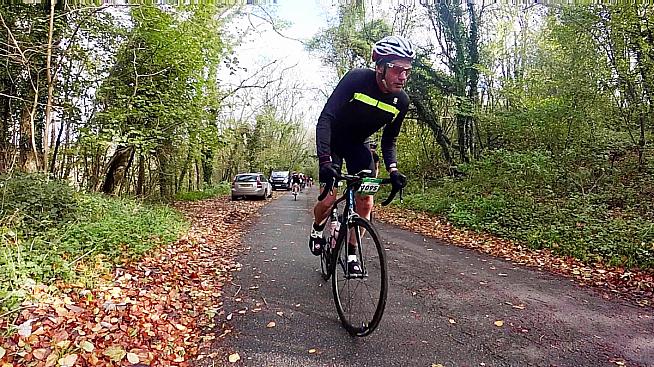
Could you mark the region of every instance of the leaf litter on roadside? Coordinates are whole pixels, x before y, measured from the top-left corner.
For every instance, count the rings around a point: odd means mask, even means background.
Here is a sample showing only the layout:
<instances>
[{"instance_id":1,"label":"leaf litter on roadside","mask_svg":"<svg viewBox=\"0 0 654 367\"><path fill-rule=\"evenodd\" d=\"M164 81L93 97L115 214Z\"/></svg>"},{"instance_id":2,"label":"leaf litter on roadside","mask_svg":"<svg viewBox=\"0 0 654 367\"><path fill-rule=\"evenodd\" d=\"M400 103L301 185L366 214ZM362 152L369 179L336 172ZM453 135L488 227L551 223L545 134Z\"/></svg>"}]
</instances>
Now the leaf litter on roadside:
<instances>
[{"instance_id":1,"label":"leaf litter on roadside","mask_svg":"<svg viewBox=\"0 0 654 367\"><path fill-rule=\"evenodd\" d=\"M0 359L9 366L83 366L132 365L187 366L190 360L216 338L214 334L223 337L231 331L226 323L215 325L223 332L212 330L213 323L225 318L221 300L223 286L231 280L231 272L241 269L235 260L240 238L256 212L266 202L232 202L223 197L202 201L176 203L177 207L191 223L189 233L181 239L150 254L139 261L116 269L115 273L106 277L104 283L91 290L61 282L56 284L57 292L44 285L34 285L16 317L0 319L0 327L5 330L14 325L16 332L9 336L0 337ZM237 353L228 359L240 358Z\"/></svg>"},{"instance_id":2,"label":"leaf litter on roadside","mask_svg":"<svg viewBox=\"0 0 654 367\"><path fill-rule=\"evenodd\" d=\"M654 306L654 271L646 271L613 267L600 263L589 265L571 257L558 256L546 249L530 249L523 245L485 233L481 233L470 230L458 229L438 216L422 212L414 212L406 209L394 207L378 207L376 214L377 218L386 222L432 238L437 238L458 246L469 248L519 264L546 270L573 278L582 286L594 286L630 300L643 307L649 307ZM611 297L605 293L604 298ZM507 276L502 273L498 276Z\"/></svg>"}]
</instances>

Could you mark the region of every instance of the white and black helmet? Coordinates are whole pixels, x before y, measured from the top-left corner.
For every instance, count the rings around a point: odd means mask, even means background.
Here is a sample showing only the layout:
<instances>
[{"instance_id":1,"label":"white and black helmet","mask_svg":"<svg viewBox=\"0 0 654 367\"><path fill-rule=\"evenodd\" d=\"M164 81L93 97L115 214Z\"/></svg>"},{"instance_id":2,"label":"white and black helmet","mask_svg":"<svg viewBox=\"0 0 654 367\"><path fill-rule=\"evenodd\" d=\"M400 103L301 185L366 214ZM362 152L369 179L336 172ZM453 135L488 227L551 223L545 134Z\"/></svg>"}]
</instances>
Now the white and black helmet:
<instances>
[{"instance_id":1,"label":"white and black helmet","mask_svg":"<svg viewBox=\"0 0 654 367\"><path fill-rule=\"evenodd\" d=\"M387 36L375 43L372 49L372 60L376 63L378 63L396 58L403 58L413 60L416 55L412 44L408 40L401 36L391 35L393 36Z\"/></svg>"}]
</instances>

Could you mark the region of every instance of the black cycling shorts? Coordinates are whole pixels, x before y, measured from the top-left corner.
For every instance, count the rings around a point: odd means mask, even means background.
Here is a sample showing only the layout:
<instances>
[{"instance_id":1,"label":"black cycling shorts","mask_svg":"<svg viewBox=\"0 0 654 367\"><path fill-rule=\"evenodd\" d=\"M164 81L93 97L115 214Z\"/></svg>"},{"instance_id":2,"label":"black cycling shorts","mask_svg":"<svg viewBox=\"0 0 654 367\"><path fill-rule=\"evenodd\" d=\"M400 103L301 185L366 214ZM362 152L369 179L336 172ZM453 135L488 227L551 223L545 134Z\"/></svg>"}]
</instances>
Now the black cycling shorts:
<instances>
[{"instance_id":1,"label":"black cycling shorts","mask_svg":"<svg viewBox=\"0 0 654 367\"><path fill-rule=\"evenodd\" d=\"M345 147L336 147L332 146L332 164L336 170L340 173L343 165L343 161L345 161L348 174L356 174L362 170L367 169L371 171L370 177L376 177L375 164L372 153L367 143L361 143L359 144L350 144ZM319 182L323 183L327 183L327 179L321 176L319 178Z\"/></svg>"}]
</instances>

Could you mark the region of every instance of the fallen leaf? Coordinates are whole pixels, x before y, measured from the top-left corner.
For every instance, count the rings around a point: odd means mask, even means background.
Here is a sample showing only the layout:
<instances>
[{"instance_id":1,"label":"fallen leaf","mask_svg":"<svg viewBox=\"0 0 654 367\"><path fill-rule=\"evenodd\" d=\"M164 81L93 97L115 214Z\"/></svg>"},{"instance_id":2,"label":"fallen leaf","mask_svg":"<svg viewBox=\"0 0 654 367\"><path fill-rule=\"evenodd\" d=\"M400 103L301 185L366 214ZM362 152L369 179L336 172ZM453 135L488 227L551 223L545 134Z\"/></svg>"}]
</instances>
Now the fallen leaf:
<instances>
[{"instance_id":1,"label":"fallen leaf","mask_svg":"<svg viewBox=\"0 0 654 367\"><path fill-rule=\"evenodd\" d=\"M89 363L92 365L97 365L99 362L99 360L96 354L94 353L92 353L88 359Z\"/></svg>"},{"instance_id":2,"label":"fallen leaf","mask_svg":"<svg viewBox=\"0 0 654 367\"><path fill-rule=\"evenodd\" d=\"M140 361L140 359L138 355L134 353L127 353L126 356L127 359L130 363L135 364L139 363Z\"/></svg>"},{"instance_id":3,"label":"fallen leaf","mask_svg":"<svg viewBox=\"0 0 654 367\"><path fill-rule=\"evenodd\" d=\"M69 340L64 340L57 342L55 345L60 349L67 349L69 345L70 347L71 341Z\"/></svg>"},{"instance_id":4,"label":"fallen leaf","mask_svg":"<svg viewBox=\"0 0 654 367\"><path fill-rule=\"evenodd\" d=\"M46 358L45 367L50 367L56 365L59 358L57 352L52 351L49 356Z\"/></svg>"},{"instance_id":5,"label":"fallen leaf","mask_svg":"<svg viewBox=\"0 0 654 367\"><path fill-rule=\"evenodd\" d=\"M74 365L78 358L79 357L75 354L71 354L59 359L58 362L61 367L70 367Z\"/></svg>"},{"instance_id":6,"label":"fallen leaf","mask_svg":"<svg viewBox=\"0 0 654 367\"><path fill-rule=\"evenodd\" d=\"M31 325L35 320L33 319L29 319L24 322L20 325L18 326L18 330L17 332L19 336L26 338L30 336L32 330Z\"/></svg>"},{"instance_id":7,"label":"fallen leaf","mask_svg":"<svg viewBox=\"0 0 654 367\"><path fill-rule=\"evenodd\" d=\"M42 348L38 349L35 349L32 353L34 357L38 360L43 360L48 354L48 349ZM0 352L0 354L0 359L2 356Z\"/></svg>"},{"instance_id":8,"label":"fallen leaf","mask_svg":"<svg viewBox=\"0 0 654 367\"><path fill-rule=\"evenodd\" d=\"M432 364L431 367L445 367L441 364Z\"/></svg>"},{"instance_id":9,"label":"fallen leaf","mask_svg":"<svg viewBox=\"0 0 654 367\"><path fill-rule=\"evenodd\" d=\"M313 354L316 353L316 349L309 349L308 352L309 354Z\"/></svg>"},{"instance_id":10,"label":"fallen leaf","mask_svg":"<svg viewBox=\"0 0 654 367\"><path fill-rule=\"evenodd\" d=\"M6 350L1 346L0 347L0 359L6 354Z\"/></svg>"},{"instance_id":11,"label":"fallen leaf","mask_svg":"<svg viewBox=\"0 0 654 367\"><path fill-rule=\"evenodd\" d=\"M82 350L83 350L90 353L91 352L94 350L94 345L90 342L85 340L81 342L80 343L79 345Z\"/></svg>"},{"instance_id":12,"label":"fallen leaf","mask_svg":"<svg viewBox=\"0 0 654 367\"><path fill-rule=\"evenodd\" d=\"M498 320L494 322L494 325L500 327L502 327L504 325L504 321L500 320Z\"/></svg>"},{"instance_id":13,"label":"fallen leaf","mask_svg":"<svg viewBox=\"0 0 654 367\"><path fill-rule=\"evenodd\" d=\"M114 346L111 346L104 351L103 354L104 355L108 357L113 361L115 362L119 362L125 357L126 353L124 349L120 346Z\"/></svg>"},{"instance_id":14,"label":"fallen leaf","mask_svg":"<svg viewBox=\"0 0 654 367\"><path fill-rule=\"evenodd\" d=\"M268 328L272 328L276 326L276 323L273 321L269 322L266 326Z\"/></svg>"},{"instance_id":15,"label":"fallen leaf","mask_svg":"<svg viewBox=\"0 0 654 367\"><path fill-rule=\"evenodd\" d=\"M279 311L275 313L277 314L277 315L281 317L285 314L284 313L280 311Z\"/></svg>"},{"instance_id":16,"label":"fallen leaf","mask_svg":"<svg viewBox=\"0 0 654 367\"><path fill-rule=\"evenodd\" d=\"M230 354L228 358L229 362L234 363L235 363L240 360L240 357L238 353L232 353L234 354Z\"/></svg>"}]
</instances>

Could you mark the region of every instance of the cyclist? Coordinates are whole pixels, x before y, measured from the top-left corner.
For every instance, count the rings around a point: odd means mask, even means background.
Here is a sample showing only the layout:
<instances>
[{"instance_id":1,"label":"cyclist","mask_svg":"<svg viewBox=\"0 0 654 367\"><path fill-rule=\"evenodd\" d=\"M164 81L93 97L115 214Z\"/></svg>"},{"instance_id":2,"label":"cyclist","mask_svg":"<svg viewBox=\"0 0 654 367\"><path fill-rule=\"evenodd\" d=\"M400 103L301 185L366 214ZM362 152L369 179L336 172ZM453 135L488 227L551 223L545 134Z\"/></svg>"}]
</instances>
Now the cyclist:
<instances>
[{"instance_id":1,"label":"cyclist","mask_svg":"<svg viewBox=\"0 0 654 367\"><path fill-rule=\"evenodd\" d=\"M292 191L294 194L298 193L300 189L301 179L299 174L295 172L293 172L292 177Z\"/></svg>"},{"instance_id":2,"label":"cyclist","mask_svg":"<svg viewBox=\"0 0 654 367\"><path fill-rule=\"evenodd\" d=\"M305 187L306 187L306 178L304 174L302 173L299 174L300 178L300 191L303 192Z\"/></svg>"},{"instance_id":3,"label":"cyclist","mask_svg":"<svg viewBox=\"0 0 654 367\"><path fill-rule=\"evenodd\" d=\"M326 187L329 193L322 201L318 201L314 208L314 222L312 226L309 241L309 248L314 255L319 256L326 241L321 234L337 195L332 187L344 160L347 164L348 172L354 174L366 169L371 170L372 176L376 176L375 167L368 140L373 133L383 128L381 143L382 154L394 188L402 188L406 183L406 177L398 172L396 154L396 139L399 134L401 125L408 109L409 99L403 89L411 70L411 64L416 55L411 42L400 36L387 36L375 43L372 50L372 59L375 63L375 69L352 69L341 79L326 103L317 122L316 133L317 151L319 162L319 181L322 188ZM374 197L357 194L355 198L356 211L361 216L369 219ZM348 259L348 271L352 274L362 273L356 254L356 249L351 244Z\"/></svg>"}]
</instances>

